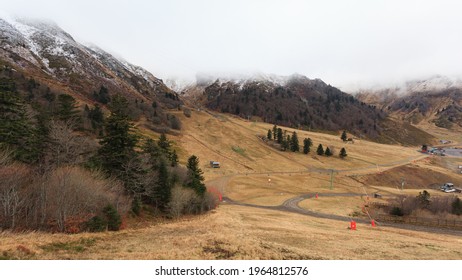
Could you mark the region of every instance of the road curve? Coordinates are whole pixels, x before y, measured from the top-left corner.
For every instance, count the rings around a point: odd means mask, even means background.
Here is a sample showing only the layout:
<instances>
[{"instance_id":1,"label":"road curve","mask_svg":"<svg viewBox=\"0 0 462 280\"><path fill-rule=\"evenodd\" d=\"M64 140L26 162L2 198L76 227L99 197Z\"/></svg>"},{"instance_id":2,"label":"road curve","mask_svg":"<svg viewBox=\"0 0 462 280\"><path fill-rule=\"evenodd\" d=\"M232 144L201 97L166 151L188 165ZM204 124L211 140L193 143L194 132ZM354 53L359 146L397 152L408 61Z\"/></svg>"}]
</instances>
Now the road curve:
<instances>
[{"instance_id":1,"label":"road curve","mask_svg":"<svg viewBox=\"0 0 462 280\"><path fill-rule=\"evenodd\" d=\"M339 221L344 222L349 222L353 220L357 223L361 224L370 225L371 221L367 219L342 216L313 211L299 207L301 201L315 197L316 193L310 193L291 198L285 201L281 205L275 206L266 206L246 203L235 201L227 197L223 197L223 202L227 204L271 210L289 212L319 218ZM388 223L377 221L375 223L379 226L390 227L418 231L434 233L449 234L458 236L462 236L462 231L449 229L438 228L406 224ZM321 194L317 193L319 197L325 196L326 197L347 197L364 196L364 194L356 193L331 193Z\"/></svg>"}]
</instances>

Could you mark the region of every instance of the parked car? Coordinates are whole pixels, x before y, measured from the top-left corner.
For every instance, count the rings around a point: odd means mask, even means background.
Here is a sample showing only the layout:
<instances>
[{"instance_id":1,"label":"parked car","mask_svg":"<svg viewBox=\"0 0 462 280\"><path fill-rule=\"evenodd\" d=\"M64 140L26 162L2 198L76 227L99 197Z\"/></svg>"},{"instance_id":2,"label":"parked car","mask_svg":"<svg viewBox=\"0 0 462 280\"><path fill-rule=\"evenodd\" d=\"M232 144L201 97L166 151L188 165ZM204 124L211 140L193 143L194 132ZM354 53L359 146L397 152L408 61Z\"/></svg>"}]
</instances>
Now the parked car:
<instances>
[{"instance_id":1,"label":"parked car","mask_svg":"<svg viewBox=\"0 0 462 280\"><path fill-rule=\"evenodd\" d=\"M447 188L443 191L446 193L449 193L456 192L456 189L454 188Z\"/></svg>"},{"instance_id":2,"label":"parked car","mask_svg":"<svg viewBox=\"0 0 462 280\"><path fill-rule=\"evenodd\" d=\"M444 191L449 188L449 189L453 189L454 188L454 184L452 183L445 183L444 185L439 188L441 189L439 190Z\"/></svg>"}]
</instances>

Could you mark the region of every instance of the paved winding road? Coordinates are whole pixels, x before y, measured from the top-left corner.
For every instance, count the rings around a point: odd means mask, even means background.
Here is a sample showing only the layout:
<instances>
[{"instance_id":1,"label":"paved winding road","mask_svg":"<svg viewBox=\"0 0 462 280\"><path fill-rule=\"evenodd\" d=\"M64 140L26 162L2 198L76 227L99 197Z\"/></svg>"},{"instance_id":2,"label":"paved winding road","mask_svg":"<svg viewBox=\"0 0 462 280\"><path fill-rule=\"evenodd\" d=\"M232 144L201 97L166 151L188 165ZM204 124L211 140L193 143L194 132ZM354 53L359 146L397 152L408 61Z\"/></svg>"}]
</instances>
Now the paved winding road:
<instances>
[{"instance_id":1,"label":"paved winding road","mask_svg":"<svg viewBox=\"0 0 462 280\"><path fill-rule=\"evenodd\" d=\"M280 205L276 206L267 206L237 202L227 197L223 197L223 202L228 204L272 210L288 212L300 214L318 218L328 219L345 222L349 222L353 220L353 218L349 217L313 211L299 207L299 203L304 200L313 198L316 194L314 193L310 193L291 198L287 200ZM379 226L391 227L410 230L437 233L448 234L462 236L462 231L449 229L430 227L407 224L388 223L377 221L375 223ZM321 194L317 193L319 197L347 197L364 196L364 194L354 193L331 193ZM370 225L371 221L368 219L354 218L355 223Z\"/></svg>"}]
</instances>

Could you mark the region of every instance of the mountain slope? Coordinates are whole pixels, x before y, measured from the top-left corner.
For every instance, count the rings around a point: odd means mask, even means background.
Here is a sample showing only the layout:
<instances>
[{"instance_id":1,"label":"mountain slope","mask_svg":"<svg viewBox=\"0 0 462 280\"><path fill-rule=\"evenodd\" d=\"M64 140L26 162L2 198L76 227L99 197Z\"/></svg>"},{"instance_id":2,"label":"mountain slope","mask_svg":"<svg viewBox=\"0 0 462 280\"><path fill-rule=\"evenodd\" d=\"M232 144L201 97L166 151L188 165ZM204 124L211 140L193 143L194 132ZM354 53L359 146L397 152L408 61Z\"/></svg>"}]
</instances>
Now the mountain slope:
<instances>
[{"instance_id":1,"label":"mountain slope","mask_svg":"<svg viewBox=\"0 0 462 280\"><path fill-rule=\"evenodd\" d=\"M85 102L99 101L95 94L103 87L107 89L109 95L121 94L133 102L140 101L150 104L155 100L162 108L176 108L180 103L178 96L160 80L144 69L117 58L94 46L85 46L75 41L72 36L53 23L43 21L0 19L0 60L6 65L49 86L57 90L66 92Z\"/></svg>"},{"instance_id":2,"label":"mountain slope","mask_svg":"<svg viewBox=\"0 0 462 280\"><path fill-rule=\"evenodd\" d=\"M406 134L392 128L402 126L394 121L387 119L386 113L372 105L365 104L354 97L318 79L312 79L299 75L293 75L288 77L263 76L248 78L207 80L206 78L198 79L196 86L188 88L184 93L195 106L203 105L209 109L221 112L234 114L244 118L257 118L269 123L300 128L308 130L337 132L344 129L358 137L389 143L403 143L409 145L417 144L415 140L408 137L420 131L408 127ZM427 139L432 136L423 134Z\"/></svg>"},{"instance_id":3,"label":"mountain slope","mask_svg":"<svg viewBox=\"0 0 462 280\"><path fill-rule=\"evenodd\" d=\"M355 96L360 100L378 107L391 114L399 118L417 125L423 121L435 123L439 127L450 128L454 125L462 126L462 84L461 80L451 79L447 77L436 76L426 80L412 81L408 82L403 85L392 88L376 90L362 90Z\"/></svg>"}]
</instances>

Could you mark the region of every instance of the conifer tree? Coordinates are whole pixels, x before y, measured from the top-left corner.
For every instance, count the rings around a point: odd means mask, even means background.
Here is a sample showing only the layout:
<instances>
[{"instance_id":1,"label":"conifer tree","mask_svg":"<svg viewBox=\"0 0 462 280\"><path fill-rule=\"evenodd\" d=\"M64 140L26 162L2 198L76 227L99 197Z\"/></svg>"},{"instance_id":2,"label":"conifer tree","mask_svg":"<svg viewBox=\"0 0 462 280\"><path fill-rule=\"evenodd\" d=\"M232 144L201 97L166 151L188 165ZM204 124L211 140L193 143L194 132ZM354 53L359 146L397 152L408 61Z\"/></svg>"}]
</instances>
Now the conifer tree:
<instances>
[{"instance_id":1,"label":"conifer tree","mask_svg":"<svg viewBox=\"0 0 462 280\"><path fill-rule=\"evenodd\" d=\"M274 125L272 130L273 134L273 139L276 140L277 138L277 134L278 130L276 125Z\"/></svg>"},{"instance_id":2,"label":"conifer tree","mask_svg":"<svg viewBox=\"0 0 462 280\"><path fill-rule=\"evenodd\" d=\"M104 171L109 175L113 175L123 180L127 187L129 177L133 177L134 170L126 170L127 165L131 160L135 159L137 155L134 149L138 141L138 137L131 131L133 126L126 113L127 101L123 96L115 96L111 108L111 115L109 116L105 125L105 134L103 138L100 142L101 146L98 152L98 158Z\"/></svg>"},{"instance_id":3,"label":"conifer tree","mask_svg":"<svg viewBox=\"0 0 462 280\"><path fill-rule=\"evenodd\" d=\"M188 172L188 181L186 184L186 186L194 190L198 195L203 196L206 190L205 184L203 183L204 179L202 170L199 167L199 159L194 155L192 155L188 160L187 166Z\"/></svg>"},{"instance_id":4,"label":"conifer tree","mask_svg":"<svg viewBox=\"0 0 462 280\"><path fill-rule=\"evenodd\" d=\"M272 139L272 132L270 128L267 133L267 139L270 140Z\"/></svg>"},{"instance_id":5,"label":"conifer tree","mask_svg":"<svg viewBox=\"0 0 462 280\"><path fill-rule=\"evenodd\" d=\"M111 99L107 88L106 87L102 85L98 93L96 92L93 93L93 96L95 100L103 104L105 104L109 103Z\"/></svg>"},{"instance_id":6,"label":"conifer tree","mask_svg":"<svg viewBox=\"0 0 462 280\"><path fill-rule=\"evenodd\" d=\"M333 154L328 146L325 151L325 155L329 157L333 155Z\"/></svg>"},{"instance_id":7,"label":"conifer tree","mask_svg":"<svg viewBox=\"0 0 462 280\"><path fill-rule=\"evenodd\" d=\"M87 107L85 107L89 109L88 110L87 114L89 119L90 119L91 123L93 129L101 129L103 126L104 120L104 116L103 112L98 104L96 104L94 108L91 109Z\"/></svg>"},{"instance_id":8,"label":"conifer tree","mask_svg":"<svg viewBox=\"0 0 462 280\"><path fill-rule=\"evenodd\" d=\"M119 230L122 223L122 220L120 215L114 207L115 206L109 205L108 205L103 209L103 213L105 214L107 222L108 230L111 231L117 231Z\"/></svg>"},{"instance_id":9,"label":"conifer tree","mask_svg":"<svg viewBox=\"0 0 462 280\"><path fill-rule=\"evenodd\" d=\"M347 153L345 148L343 146L341 150L340 149L339 157L343 159L344 158L347 156Z\"/></svg>"},{"instance_id":10,"label":"conifer tree","mask_svg":"<svg viewBox=\"0 0 462 280\"><path fill-rule=\"evenodd\" d=\"M282 143L284 139L283 138L283 132L281 128L277 128L277 143L282 144Z\"/></svg>"},{"instance_id":11,"label":"conifer tree","mask_svg":"<svg viewBox=\"0 0 462 280\"><path fill-rule=\"evenodd\" d=\"M176 150L173 150L170 156L171 167L174 167L178 165L178 156L176 152Z\"/></svg>"},{"instance_id":12,"label":"conifer tree","mask_svg":"<svg viewBox=\"0 0 462 280\"><path fill-rule=\"evenodd\" d=\"M341 135L341 140L345 142L347 139L347 134L345 130L344 130Z\"/></svg>"},{"instance_id":13,"label":"conifer tree","mask_svg":"<svg viewBox=\"0 0 462 280\"><path fill-rule=\"evenodd\" d=\"M165 154L168 154L170 151L170 145L171 147L170 141L169 141L164 133L160 133L162 134L159 136L158 146L163 150Z\"/></svg>"},{"instance_id":14,"label":"conifer tree","mask_svg":"<svg viewBox=\"0 0 462 280\"><path fill-rule=\"evenodd\" d=\"M157 206L162 210L166 210L166 208L171 199L171 186L169 178L169 174L165 160L162 159L160 162L158 174L156 190L155 194L155 198L157 203Z\"/></svg>"},{"instance_id":15,"label":"conifer tree","mask_svg":"<svg viewBox=\"0 0 462 280\"><path fill-rule=\"evenodd\" d=\"M142 147L143 153L147 154L148 156L148 163L151 167L153 170L157 170L159 166L160 161L163 156L163 152L162 151L155 141L154 141L150 138L148 138Z\"/></svg>"},{"instance_id":16,"label":"conifer tree","mask_svg":"<svg viewBox=\"0 0 462 280\"><path fill-rule=\"evenodd\" d=\"M324 150L322 144L319 144L317 150L317 155L321 155L320 156L324 155Z\"/></svg>"},{"instance_id":17,"label":"conifer tree","mask_svg":"<svg viewBox=\"0 0 462 280\"><path fill-rule=\"evenodd\" d=\"M300 149L298 137L296 132L294 131L291 138L291 143L290 148L292 152L298 152Z\"/></svg>"},{"instance_id":18,"label":"conifer tree","mask_svg":"<svg viewBox=\"0 0 462 280\"><path fill-rule=\"evenodd\" d=\"M16 87L13 81L6 79L0 79L0 147L3 146L13 149L15 159L25 162L31 163L37 160L40 151L37 147L38 141L35 141L37 138L36 132L26 115L26 106L24 102L16 91Z\"/></svg>"},{"instance_id":19,"label":"conifer tree","mask_svg":"<svg viewBox=\"0 0 462 280\"><path fill-rule=\"evenodd\" d=\"M309 138L305 138L303 142L304 144L303 148L303 152L304 154L308 154L310 151L310 149L312 145L312 140Z\"/></svg>"},{"instance_id":20,"label":"conifer tree","mask_svg":"<svg viewBox=\"0 0 462 280\"><path fill-rule=\"evenodd\" d=\"M290 142L286 139L284 139L281 144L281 149L284 151L286 151L290 149Z\"/></svg>"},{"instance_id":21,"label":"conifer tree","mask_svg":"<svg viewBox=\"0 0 462 280\"><path fill-rule=\"evenodd\" d=\"M77 124L81 121L77 104L77 102L73 96L66 94L62 94L58 96L58 118L63 121L70 121Z\"/></svg>"}]
</instances>

